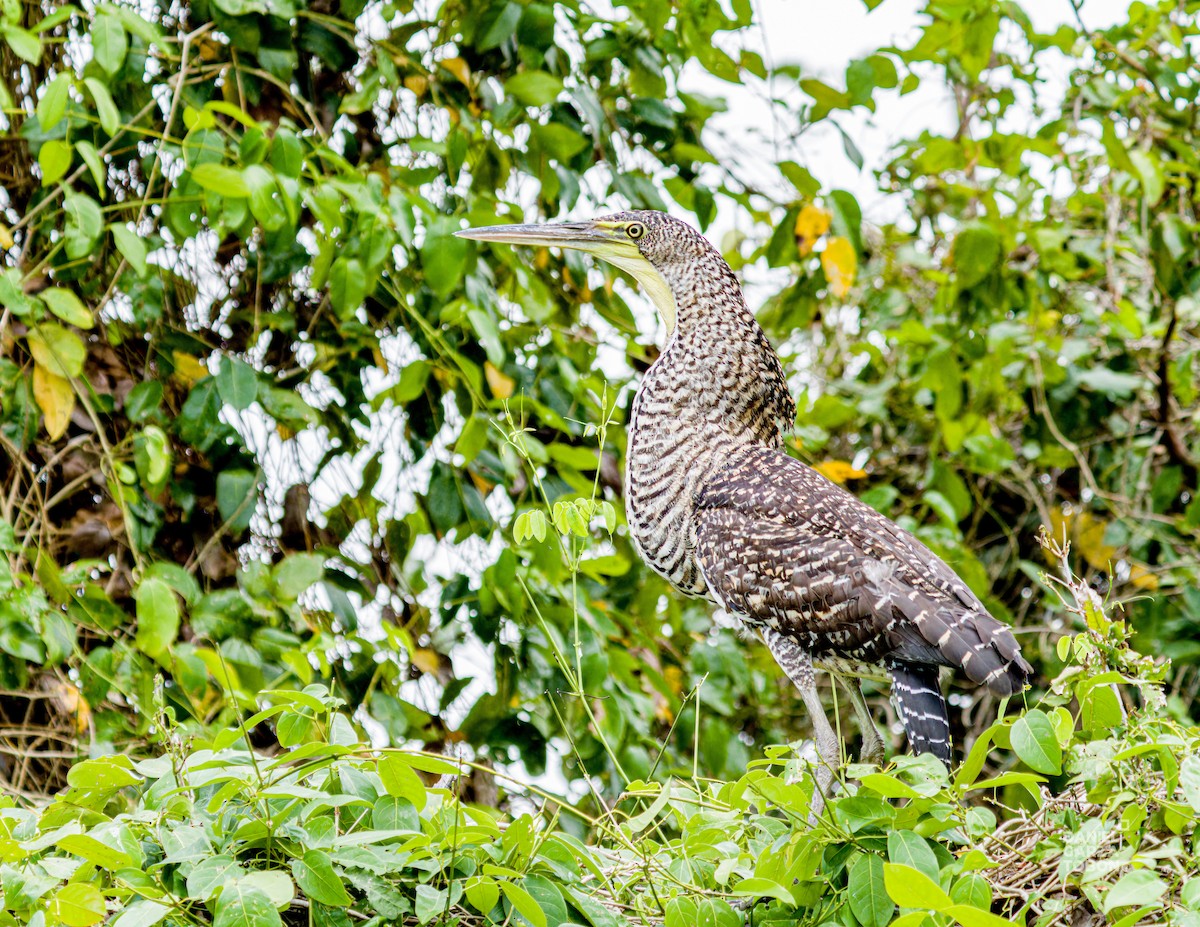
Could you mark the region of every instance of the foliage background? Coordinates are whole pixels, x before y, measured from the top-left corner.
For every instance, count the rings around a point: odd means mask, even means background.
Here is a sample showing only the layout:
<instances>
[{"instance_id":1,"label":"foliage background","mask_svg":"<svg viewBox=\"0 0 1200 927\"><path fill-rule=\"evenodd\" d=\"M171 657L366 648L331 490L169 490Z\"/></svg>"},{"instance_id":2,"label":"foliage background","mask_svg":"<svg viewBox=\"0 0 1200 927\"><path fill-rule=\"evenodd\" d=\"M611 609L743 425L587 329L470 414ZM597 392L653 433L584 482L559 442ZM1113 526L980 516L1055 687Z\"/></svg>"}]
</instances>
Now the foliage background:
<instances>
[{"instance_id":1,"label":"foliage background","mask_svg":"<svg viewBox=\"0 0 1200 927\"><path fill-rule=\"evenodd\" d=\"M801 395L794 451L913 531L951 562L997 614L1014 621L1046 684L1073 665L1058 640L1083 629L1084 607L1063 605L1035 539L1040 525L1074 542L1076 571L1132 629L1141 651L1172 658L1164 717L1184 724L1195 708L1200 597L1197 587L1197 289L1195 4L1132 4L1127 22L1092 32L1081 23L1040 35L1016 2L930 1L918 39L850 62L835 81L757 55L751 4L620 2L606 13L578 3L243 0L46 7L14 1L2 5L0 291L0 771L12 796L34 799L65 786L71 760L206 744L281 697L301 707L248 732L258 750L293 750L329 733L328 706L300 699L311 685L344 703L338 738L459 755L478 766L465 797L508 807L487 768L552 779L591 821L633 782L682 775L737 781L769 745L802 739L806 723L766 652L675 595L639 564L624 530L620 497L624 425L636 374L655 357L655 323L624 277L574 256L480 248L451 236L462 224L583 215L629 206L669 209L713 230L732 265L764 282L761 316ZM803 132L855 110L900 105L924 81L952 88L958 128L907 140L877 176L904 214L881 225L795 154ZM747 86L774 105L773 177L753 180L724 138L719 83ZM957 740L977 744L998 708L985 693L955 696ZM1068 59L1070 79L1061 101L1043 93L1044 68ZM1081 732L1121 726L1118 705L1103 700Z\"/></svg>"}]
</instances>

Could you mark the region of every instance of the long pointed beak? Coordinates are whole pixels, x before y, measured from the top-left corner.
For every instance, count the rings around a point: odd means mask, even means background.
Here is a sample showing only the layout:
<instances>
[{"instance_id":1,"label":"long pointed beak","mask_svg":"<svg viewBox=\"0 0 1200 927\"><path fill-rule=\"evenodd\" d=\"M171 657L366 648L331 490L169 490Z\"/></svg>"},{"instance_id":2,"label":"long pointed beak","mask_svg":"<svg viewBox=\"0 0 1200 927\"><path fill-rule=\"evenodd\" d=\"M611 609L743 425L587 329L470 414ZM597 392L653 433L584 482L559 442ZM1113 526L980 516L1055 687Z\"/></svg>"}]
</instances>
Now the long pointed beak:
<instances>
[{"instance_id":1,"label":"long pointed beak","mask_svg":"<svg viewBox=\"0 0 1200 927\"><path fill-rule=\"evenodd\" d=\"M455 232L457 237L475 240L519 245L570 248L590 252L596 252L614 243L614 236L611 230L590 222L572 223L511 225L473 228Z\"/></svg>"}]
</instances>

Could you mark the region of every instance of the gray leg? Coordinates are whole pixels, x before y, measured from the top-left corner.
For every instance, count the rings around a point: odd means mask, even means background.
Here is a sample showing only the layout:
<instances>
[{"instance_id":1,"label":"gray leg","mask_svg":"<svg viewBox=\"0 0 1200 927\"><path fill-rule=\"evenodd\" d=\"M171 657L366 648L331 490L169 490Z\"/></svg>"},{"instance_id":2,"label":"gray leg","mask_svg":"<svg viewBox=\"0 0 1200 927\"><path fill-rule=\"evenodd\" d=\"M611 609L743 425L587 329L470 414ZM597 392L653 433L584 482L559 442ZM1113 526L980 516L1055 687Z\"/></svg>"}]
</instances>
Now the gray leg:
<instances>
[{"instance_id":1,"label":"gray leg","mask_svg":"<svg viewBox=\"0 0 1200 927\"><path fill-rule=\"evenodd\" d=\"M837 677L848 694L861 730L862 738L862 747L859 762L878 765L882 763L885 755L885 745L865 700L860 681Z\"/></svg>"},{"instance_id":2,"label":"gray leg","mask_svg":"<svg viewBox=\"0 0 1200 927\"><path fill-rule=\"evenodd\" d=\"M819 760L816 776L816 790L809 816L814 819L822 812L825 799L829 795L835 772L841 765L841 744L829 721L817 691L811 657L793 641L771 630L763 630L762 635L774 657L798 690L811 719Z\"/></svg>"}]
</instances>

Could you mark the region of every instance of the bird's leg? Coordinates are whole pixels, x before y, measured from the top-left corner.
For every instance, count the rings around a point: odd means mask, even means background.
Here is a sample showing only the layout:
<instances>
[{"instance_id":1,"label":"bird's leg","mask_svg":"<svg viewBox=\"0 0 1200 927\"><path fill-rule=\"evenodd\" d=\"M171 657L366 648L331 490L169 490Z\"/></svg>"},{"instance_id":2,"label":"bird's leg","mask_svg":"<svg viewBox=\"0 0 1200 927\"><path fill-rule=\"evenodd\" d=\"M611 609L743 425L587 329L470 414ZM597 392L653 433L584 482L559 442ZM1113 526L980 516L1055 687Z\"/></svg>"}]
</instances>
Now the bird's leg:
<instances>
[{"instance_id":1,"label":"bird's leg","mask_svg":"<svg viewBox=\"0 0 1200 927\"><path fill-rule=\"evenodd\" d=\"M881 764L885 755L885 745L866 702L860 681L838 677L849 697L861 730L862 744L859 762L877 765Z\"/></svg>"},{"instance_id":2,"label":"bird's leg","mask_svg":"<svg viewBox=\"0 0 1200 927\"><path fill-rule=\"evenodd\" d=\"M810 812L810 820L815 820L823 811L825 799L829 796L834 775L841 763L841 744L829 721L817 690L811 656L793 641L771 630L763 630L763 637L776 660L798 690L812 721L819 762L816 774L816 787Z\"/></svg>"}]
</instances>

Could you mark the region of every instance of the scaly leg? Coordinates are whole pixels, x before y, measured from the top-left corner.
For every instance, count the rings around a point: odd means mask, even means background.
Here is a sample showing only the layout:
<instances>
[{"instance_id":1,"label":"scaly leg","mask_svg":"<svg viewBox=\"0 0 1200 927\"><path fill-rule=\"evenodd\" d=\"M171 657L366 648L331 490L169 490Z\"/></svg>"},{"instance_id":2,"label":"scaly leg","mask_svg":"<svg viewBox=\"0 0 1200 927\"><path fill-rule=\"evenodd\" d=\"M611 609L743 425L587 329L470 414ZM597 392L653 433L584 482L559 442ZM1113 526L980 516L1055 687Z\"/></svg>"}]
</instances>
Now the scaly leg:
<instances>
[{"instance_id":1,"label":"scaly leg","mask_svg":"<svg viewBox=\"0 0 1200 927\"><path fill-rule=\"evenodd\" d=\"M817 690L811 657L793 641L772 630L763 630L762 635L772 654L799 692L811 719L819 760L816 776L816 790L810 810L810 819L815 820L823 811L825 799L829 796L835 772L841 765L841 744L829 721Z\"/></svg>"},{"instance_id":2,"label":"scaly leg","mask_svg":"<svg viewBox=\"0 0 1200 927\"><path fill-rule=\"evenodd\" d=\"M859 680L836 677L848 694L862 733L862 745L859 762L878 765L882 763L885 755L885 745L874 719L868 707Z\"/></svg>"}]
</instances>

